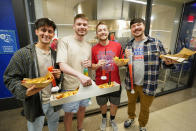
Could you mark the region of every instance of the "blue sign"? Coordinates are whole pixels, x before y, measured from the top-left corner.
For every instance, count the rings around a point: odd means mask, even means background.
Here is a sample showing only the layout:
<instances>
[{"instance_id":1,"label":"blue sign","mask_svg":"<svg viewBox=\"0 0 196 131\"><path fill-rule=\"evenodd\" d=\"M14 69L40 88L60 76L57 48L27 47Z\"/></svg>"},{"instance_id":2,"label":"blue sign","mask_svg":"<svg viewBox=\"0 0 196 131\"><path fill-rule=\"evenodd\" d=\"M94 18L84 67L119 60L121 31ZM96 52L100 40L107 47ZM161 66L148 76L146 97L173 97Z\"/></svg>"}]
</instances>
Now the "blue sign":
<instances>
[{"instance_id":1,"label":"blue sign","mask_svg":"<svg viewBox=\"0 0 196 131\"><path fill-rule=\"evenodd\" d=\"M17 31L16 27L15 18L12 5L12 0L0 0L0 61L1 59L0 64L0 99L5 99L9 97L13 97L13 96L9 90L5 87L3 80L3 75L6 68L10 61L10 60L14 53L15 52L20 48Z\"/></svg>"},{"instance_id":2,"label":"blue sign","mask_svg":"<svg viewBox=\"0 0 196 131\"><path fill-rule=\"evenodd\" d=\"M14 53L17 49L16 37L15 32L14 30L0 30L0 54L10 54Z\"/></svg>"}]
</instances>

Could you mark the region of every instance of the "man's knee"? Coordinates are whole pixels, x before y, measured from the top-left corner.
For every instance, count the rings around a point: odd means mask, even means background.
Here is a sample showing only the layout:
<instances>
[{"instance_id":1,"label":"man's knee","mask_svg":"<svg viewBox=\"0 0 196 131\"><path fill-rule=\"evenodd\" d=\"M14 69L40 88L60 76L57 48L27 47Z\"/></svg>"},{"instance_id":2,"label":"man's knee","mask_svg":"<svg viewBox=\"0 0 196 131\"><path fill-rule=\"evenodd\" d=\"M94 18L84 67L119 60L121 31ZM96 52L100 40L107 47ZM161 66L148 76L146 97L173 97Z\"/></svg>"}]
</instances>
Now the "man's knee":
<instances>
[{"instance_id":1,"label":"man's knee","mask_svg":"<svg viewBox=\"0 0 196 131\"><path fill-rule=\"evenodd\" d=\"M79 111L85 111L86 107L80 106L79 109Z\"/></svg>"},{"instance_id":2,"label":"man's knee","mask_svg":"<svg viewBox=\"0 0 196 131\"><path fill-rule=\"evenodd\" d=\"M64 116L67 117L72 117L73 115L73 113L71 112L65 112Z\"/></svg>"},{"instance_id":3,"label":"man's knee","mask_svg":"<svg viewBox=\"0 0 196 131\"><path fill-rule=\"evenodd\" d=\"M114 108L117 108L119 106L111 103L110 102L110 106Z\"/></svg>"}]
</instances>

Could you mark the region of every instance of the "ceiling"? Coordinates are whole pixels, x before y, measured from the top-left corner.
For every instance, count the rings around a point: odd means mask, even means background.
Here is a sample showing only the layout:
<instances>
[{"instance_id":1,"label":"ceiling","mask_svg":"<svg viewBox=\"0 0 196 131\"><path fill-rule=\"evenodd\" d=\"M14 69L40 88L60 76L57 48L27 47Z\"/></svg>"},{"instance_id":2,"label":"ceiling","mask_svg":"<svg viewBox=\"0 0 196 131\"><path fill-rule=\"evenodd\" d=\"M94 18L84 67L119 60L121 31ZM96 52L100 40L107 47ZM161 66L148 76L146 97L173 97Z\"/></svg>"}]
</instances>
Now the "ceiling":
<instances>
[{"instance_id":1,"label":"ceiling","mask_svg":"<svg viewBox=\"0 0 196 131\"><path fill-rule=\"evenodd\" d=\"M35 0L38 1L42 1L43 11L43 16L48 17L55 20L57 24L69 24L73 23L73 18L75 14L80 13L80 11L88 16L90 20L113 20L111 19L120 20L129 20L134 17L141 17L145 16L146 5L139 4L131 2L126 2L123 0ZM193 0L154 0L155 7L157 5L155 4L167 5L164 7L171 6L176 6L177 4L181 4L184 2L189 2ZM158 8L157 12L158 11L162 11L166 10L166 8L160 9ZM142 1L146 2L146 0L140 0L138 1Z\"/></svg>"}]
</instances>

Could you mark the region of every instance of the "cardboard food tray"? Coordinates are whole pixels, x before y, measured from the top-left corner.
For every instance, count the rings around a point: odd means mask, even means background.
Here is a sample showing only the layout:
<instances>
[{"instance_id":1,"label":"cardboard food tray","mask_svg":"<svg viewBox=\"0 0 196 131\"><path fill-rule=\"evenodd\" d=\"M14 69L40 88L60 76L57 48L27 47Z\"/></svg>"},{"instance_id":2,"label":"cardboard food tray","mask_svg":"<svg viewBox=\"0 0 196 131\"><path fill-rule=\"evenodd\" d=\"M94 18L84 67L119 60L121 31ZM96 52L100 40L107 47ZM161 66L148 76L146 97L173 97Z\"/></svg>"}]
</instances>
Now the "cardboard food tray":
<instances>
[{"instance_id":1,"label":"cardboard food tray","mask_svg":"<svg viewBox=\"0 0 196 131\"><path fill-rule=\"evenodd\" d=\"M90 98L92 97L101 95L117 91L120 89L120 85L118 83L114 82L114 86L113 87L105 88L100 88L94 83L96 82L92 82L92 85L87 87L83 87L81 84L77 94L64 98L58 99L56 98L57 94L52 94L50 98L50 104L53 106L60 105L66 103L78 101L84 99Z\"/></svg>"},{"instance_id":2,"label":"cardboard food tray","mask_svg":"<svg viewBox=\"0 0 196 131\"><path fill-rule=\"evenodd\" d=\"M185 48L183 48L179 53L172 55L167 54L169 55L162 55L160 56L161 60L163 58L168 58L178 62L182 62L187 59L191 56L195 54L196 52L196 51L193 51L189 49Z\"/></svg>"},{"instance_id":3,"label":"cardboard food tray","mask_svg":"<svg viewBox=\"0 0 196 131\"><path fill-rule=\"evenodd\" d=\"M51 83L54 78L54 77L49 71L45 76L37 78L29 79L31 78L24 78L22 82L21 81L21 85L26 86L24 87L29 88L33 86L34 85L38 88L42 88L47 86Z\"/></svg>"},{"instance_id":4,"label":"cardboard food tray","mask_svg":"<svg viewBox=\"0 0 196 131\"><path fill-rule=\"evenodd\" d=\"M166 55L162 55L161 58L165 58L163 57L168 58L174 60L181 63L182 62L186 59L184 58L177 57Z\"/></svg>"}]
</instances>

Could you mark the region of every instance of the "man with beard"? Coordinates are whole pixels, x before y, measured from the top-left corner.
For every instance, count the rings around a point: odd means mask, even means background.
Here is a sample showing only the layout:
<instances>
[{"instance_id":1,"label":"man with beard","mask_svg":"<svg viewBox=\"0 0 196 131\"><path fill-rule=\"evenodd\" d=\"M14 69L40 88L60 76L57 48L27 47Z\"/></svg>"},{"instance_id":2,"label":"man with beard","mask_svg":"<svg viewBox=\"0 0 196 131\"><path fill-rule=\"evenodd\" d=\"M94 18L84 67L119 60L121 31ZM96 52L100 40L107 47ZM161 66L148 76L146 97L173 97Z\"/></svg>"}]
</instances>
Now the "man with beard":
<instances>
[{"instance_id":1,"label":"man with beard","mask_svg":"<svg viewBox=\"0 0 196 131\"><path fill-rule=\"evenodd\" d=\"M92 69L96 70L96 84L98 85L109 82L109 72L111 72L111 81L114 81L120 84L120 80L118 67L113 61L113 59L116 55L118 58L121 52L121 44L113 41L109 41L108 38L109 33L107 25L100 21L96 27L96 34L99 41L99 43L95 45L92 49ZM100 126L100 130L103 131L106 129L107 117L106 118L107 109L107 105L108 99L110 102L110 123L113 129L113 131L117 131L118 129L117 125L116 125L115 121L114 121L118 106L120 103L120 98L121 90L118 91L104 95L98 96L96 98L98 105L100 105L100 107L102 115L102 122ZM102 72L103 68L105 68L106 74L107 79L102 79Z\"/></svg>"},{"instance_id":2,"label":"man with beard","mask_svg":"<svg viewBox=\"0 0 196 131\"><path fill-rule=\"evenodd\" d=\"M127 71L125 82L127 90L128 102L128 111L129 119L124 122L124 127L126 128L130 127L133 123L136 116L135 112L136 108L136 102L139 95L140 101L140 112L138 120L139 121L140 131L146 131L146 127L145 127L148 121L149 117L149 109L153 101L156 92L158 81L159 67L161 63L166 67L172 67L172 64L176 62L173 61L168 59L161 61L159 57L162 54L166 54L162 44L161 41L157 40L154 38L147 36L146 37L144 33L145 27L145 22L144 20L140 18L135 18L137 19L133 19L130 23L131 32L134 39L129 42L126 46L125 54L126 56L127 57L132 59L133 63L132 62L133 68L133 83L135 93L132 94L130 91L131 89L131 82L130 78L129 71Z\"/></svg>"},{"instance_id":3,"label":"man with beard","mask_svg":"<svg viewBox=\"0 0 196 131\"><path fill-rule=\"evenodd\" d=\"M39 18L35 23L35 33L38 38L38 42L34 44L30 44L23 48L22 48L15 53L5 71L4 76L4 82L7 88L12 92L15 97L23 102L24 110L24 114L27 120L27 125L28 131L42 131L44 124L45 115L47 118L49 131L57 131L58 129L59 113L58 109L60 109L59 107L55 107L51 106L49 102L51 94L51 89L52 85L45 87L39 88L34 85L29 88L27 88L21 85L21 81L25 78L35 78L39 77L44 76L48 73L48 67L53 66L57 68L56 59L56 52L50 49L50 43L55 34L54 32L56 28L56 26L54 22L47 18ZM55 78L60 78L61 71L58 69L53 69L52 72Z\"/></svg>"},{"instance_id":4,"label":"man with beard","mask_svg":"<svg viewBox=\"0 0 196 131\"><path fill-rule=\"evenodd\" d=\"M63 90L76 90L79 86L81 82L84 86L88 86L92 84L91 79L83 74L83 69L91 67L90 57L91 53L91 45L84 40L84 36L87 34L88 28L88 18L83 14L79 14L74 17L74 21L73 28L75 32L74 35L63 37L60 41L57 48L57 61L59 64L61 71L63 71L64 75L64 79L62 87ZM73 113L77 113L77 127L78 131L82 131L82 125L85 113L85 109L88 105L89 101L89 99L86 99L75 102L67 103L63 104L63 108L65 113L64 118L64 124L66 131L71 131Z\"/></svg>"}]
</instances>

